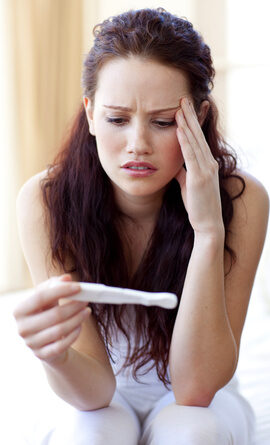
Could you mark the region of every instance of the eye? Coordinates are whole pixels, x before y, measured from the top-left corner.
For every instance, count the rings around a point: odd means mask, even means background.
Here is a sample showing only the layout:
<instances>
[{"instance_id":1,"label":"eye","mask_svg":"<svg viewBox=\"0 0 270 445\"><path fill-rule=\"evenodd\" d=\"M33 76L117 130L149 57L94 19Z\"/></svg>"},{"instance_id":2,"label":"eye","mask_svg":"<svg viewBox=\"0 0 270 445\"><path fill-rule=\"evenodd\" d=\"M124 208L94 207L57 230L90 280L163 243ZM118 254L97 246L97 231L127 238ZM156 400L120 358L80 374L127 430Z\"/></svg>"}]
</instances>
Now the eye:
<instances>
[{"instance_id":1,"label":"eye","mask_svg":"<svg viewBox=\"0 0 270 445\"><path fill-rule=\"evenodd\" d=\"M106 122L113 123L111 124L119 125L119 126L124 124L125 122L126 121L122 118L106 118Z\"/></svg>"},{"instance_id":2,"label":"eye","mask_svg":"<svg viewBox=\"0 0 270 445\"><path fill-rule=\"evenodd\" d=\"M176 121L174 120L172 121L154 121L154 122L158 127L166 129L165 128L172 126L176 124Z\"/></svg>"},{"instance_id":3,"label":"eye","mask_svg":"<svg viewBox=\"0 0 270 445\"><path fill-rule=\"evenodd\" d=\"M153 121L153 123L159 127L161 129L165 129L176 124L176 121L174 120L172 121ZM123 126L127 121L126 119L122 118L113 118L107 117L106 120L106 122L119 126Z\"/></svg>"}]
</instances>

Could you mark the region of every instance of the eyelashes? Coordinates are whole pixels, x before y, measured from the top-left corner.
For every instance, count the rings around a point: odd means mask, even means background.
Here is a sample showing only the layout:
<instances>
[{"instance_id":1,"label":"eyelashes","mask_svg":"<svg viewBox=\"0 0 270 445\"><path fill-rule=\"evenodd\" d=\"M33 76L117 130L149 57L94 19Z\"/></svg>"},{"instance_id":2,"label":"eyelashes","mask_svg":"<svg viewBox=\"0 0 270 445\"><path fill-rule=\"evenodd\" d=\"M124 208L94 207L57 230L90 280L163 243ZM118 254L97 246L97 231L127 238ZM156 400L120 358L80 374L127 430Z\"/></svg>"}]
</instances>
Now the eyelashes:
<instances>
[{"instance_id":1,"label":"eyelashes","mask_svg":"<svg viewBox=\"0 0 270 445\"><path fill-rule=\"evenodd\" d=\"M161 129L165 129L172 126L176 125L176 121L175 119L171 121L161 121L157 120L153 121L154 125ZM121 118L106 118L106 122L113 124L117 126L123 126L127 122L125 119Z\"/></svg>"}]
</instances>

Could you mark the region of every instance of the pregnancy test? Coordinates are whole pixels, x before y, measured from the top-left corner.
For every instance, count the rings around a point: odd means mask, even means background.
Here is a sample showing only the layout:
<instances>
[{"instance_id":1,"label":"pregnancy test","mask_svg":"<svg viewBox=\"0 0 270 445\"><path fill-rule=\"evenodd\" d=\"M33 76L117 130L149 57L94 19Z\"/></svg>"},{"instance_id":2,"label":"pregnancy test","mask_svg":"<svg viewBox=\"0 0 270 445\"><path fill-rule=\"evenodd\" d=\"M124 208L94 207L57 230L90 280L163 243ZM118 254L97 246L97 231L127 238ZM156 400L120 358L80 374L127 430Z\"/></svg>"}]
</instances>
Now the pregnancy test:
<instances>
[{"instance_id":1,"label":"pregnancy test","mask_svg":"<svg viewBox=\"0 0 270 445\"><path fill-rule=\"evenodd\" d=\"M178 301L176 294L164 292L149 292L109 286L103 284L79 282L82 290L75 295L68 297L67 299L92 302L93 303L118 304L141 304L147 306L159 306L168 309L176 308Z\"/></svg>"}]
</instances>

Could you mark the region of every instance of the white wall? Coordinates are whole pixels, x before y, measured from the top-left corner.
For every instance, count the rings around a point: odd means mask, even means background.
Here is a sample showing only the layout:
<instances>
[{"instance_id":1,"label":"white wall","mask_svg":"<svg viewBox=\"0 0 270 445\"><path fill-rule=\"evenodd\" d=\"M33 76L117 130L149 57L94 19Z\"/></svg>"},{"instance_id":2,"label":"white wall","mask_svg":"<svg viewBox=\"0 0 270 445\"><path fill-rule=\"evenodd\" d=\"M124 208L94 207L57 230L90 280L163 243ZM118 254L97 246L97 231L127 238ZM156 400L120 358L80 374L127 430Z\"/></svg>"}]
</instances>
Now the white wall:
<instances>
[{"instance_id":1,"label":"white wall","mask_svg":"<svg viewBox=\"0 0 270 445\"><path fill-rule=\"evenodd\" d=\"M194 14L194 0L154 0L150 1L142 0L118 0L113 2L110 0L100 0L98 3L98 15L101 20L106 19L108 16L120 13L126 11L130 9L153 8L162 7L170 12L177 14L186 16L190 19Z\"/></svg>"}]
</instances>

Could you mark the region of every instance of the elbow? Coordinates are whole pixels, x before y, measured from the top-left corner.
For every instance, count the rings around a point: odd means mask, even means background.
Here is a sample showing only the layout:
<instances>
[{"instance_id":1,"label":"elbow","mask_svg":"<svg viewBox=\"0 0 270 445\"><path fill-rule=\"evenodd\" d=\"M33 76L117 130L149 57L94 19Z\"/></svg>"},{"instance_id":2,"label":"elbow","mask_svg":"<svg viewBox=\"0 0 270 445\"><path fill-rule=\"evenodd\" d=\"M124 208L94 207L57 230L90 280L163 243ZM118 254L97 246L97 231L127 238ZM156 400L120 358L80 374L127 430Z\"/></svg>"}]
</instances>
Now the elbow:
<instances>
[{"instance_id":1,"label":"elbow","mask_svg":"<svg viewBox=\"0 0 270 445\"><path fill-rule=\"evenodd\" d=\"M176 405L207 407L210 405L218 390L225 386L231 379L234 373L230 373L225 379L224 377L217 382L212 382L212 384L209 383L209 377L206 382L196 383L200 380L198 377L192 381L185 380L180 382L172 381L172 388L175 398Z\"/></svg>"},{"instance_id":2,"label":"elbow","mask_svg":"<svg viewBox=\"0 0 270 445\"><path fill-rule=\"evenodd\" d=\"M88 400L81 400L77 403L72 405L78 410L81 411L94 411L102 409L107 408L109 407L113 398L116 388L116 382L115 377L109 386L107 388L103 388L103 391L98 394L98 397L94 397L91 401L89 397Z\"/></svg>"},{"instance_id":3,"label":"elbow","mask_svg":"<svg viewBox=\"0 0 270 445\"><path fill-rule=\"evenodd\" d=\"M102 400L94 401L93 401L90 403L80 403L76 406L74 405L75 408L80 411L94 411L107 408L109 407L112 400L113 396L111 397L107 397Z\"/></svg>"},{"instance_id":4,"label":"elbow","mask_svg":"<svg viewBox=\"0 0 270 445\"><path fill-rule=\"evenodd\" d=\"M111 400L108 402L104 401L104 403L101 402L101 401L89 404L83 404L73 405L75 409L76 408L79 411L85 412L94 411L107 408L110 406Z\"/></svg>"},{"instance_id":5,"label":"elbow","mask_svg":"<svg viewBox=\"0 0 270 445\"><path fill-rule=\"evenodd\" d=\"M210 404L213 398L212 396L205 396L201 397L197 395L196 397L184 396L186 397L179 397L175 398L176 402L176 405L189 406L204 407L208 407Z\"/></svg>"},{"instance_id":6,"label":"elbow","mask_svg":"<svg viewBox=\"0 0 270 445\"><path fill-rule=\"evenodd\" d=\"M174 391L175 401L177 405L187 406L208 407L213 399L215 395L215 393L199 389L189 389L191 390L181 391Z\"/></svg>"}]
</instances>

